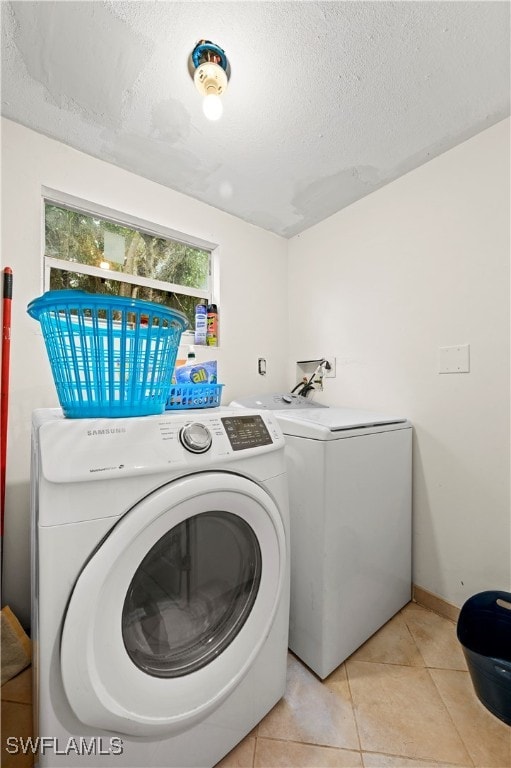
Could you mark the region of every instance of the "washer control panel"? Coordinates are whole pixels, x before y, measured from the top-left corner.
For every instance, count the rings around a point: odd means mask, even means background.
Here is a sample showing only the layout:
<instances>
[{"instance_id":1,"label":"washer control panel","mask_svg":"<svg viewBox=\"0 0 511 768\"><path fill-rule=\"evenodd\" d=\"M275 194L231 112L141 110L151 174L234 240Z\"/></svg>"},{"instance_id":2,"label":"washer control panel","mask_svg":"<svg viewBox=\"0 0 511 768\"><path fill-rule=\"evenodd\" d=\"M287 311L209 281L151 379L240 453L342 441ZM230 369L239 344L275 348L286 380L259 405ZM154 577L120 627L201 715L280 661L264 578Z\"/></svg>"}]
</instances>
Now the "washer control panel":
<instances>
[{"instance_id":1,"label":"washer control panel","mask_svg":"<svg viewBox=\"0 0 511 768\"><path fill-rule=\"evenodd\" d=\"M231 446L234 451L268 445L273 442L265 423L260 415L251 415L247 416L233 416L220 418L224 426Z\"/></svg>"},{"instance_id":2,"label":"washer control panel","mask_svg":"<svg viewBox=\"0 0 511 768\"><path fill-rule=\"evenodd\" d=\"M42 414L38 436L41 447L42 472L47 481L63 483L160 472L170 469L206 468L215 464L284 449L284 436L276 418L270 411L242 411L238 409L216 408L192 413L184 411L153 416L118 419L64 419L61 413L52 419L46 412Z\"/></svg>"}]
</instances>

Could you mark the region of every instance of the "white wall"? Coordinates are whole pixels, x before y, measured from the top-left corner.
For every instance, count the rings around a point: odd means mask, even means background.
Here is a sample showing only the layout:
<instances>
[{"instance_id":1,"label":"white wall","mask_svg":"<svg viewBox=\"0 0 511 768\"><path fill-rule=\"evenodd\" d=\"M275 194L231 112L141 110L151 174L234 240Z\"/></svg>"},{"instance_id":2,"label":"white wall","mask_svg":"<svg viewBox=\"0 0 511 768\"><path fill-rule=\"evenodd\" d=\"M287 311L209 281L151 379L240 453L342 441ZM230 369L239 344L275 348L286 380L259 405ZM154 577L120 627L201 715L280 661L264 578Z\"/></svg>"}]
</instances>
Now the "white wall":
<instances>
[{"instance_id":1,"label":"white wall","mask_svg":"<svg viewBox=\"0 0 511 768\"><path fill-rule=\"evenodd\" d=\"M206 205L76 151L6 120L2 120L2 264L14 269L14 284L3 597L26 624L29 617L29 493L30 415L33 408L58 405L38 324L26 315L27 302L42 292L42 186L50 187L221 245L220 323L222 345L216 352L225 389L223 403L242 395L286 389L296 381L295 360L327 355L337 356L337 379L327 380L323 402L405 413L414 422L414 579L417 584L460 606L470 594L486 588L510 589L509 425L509 121L500 123L287 242ZM471 344L471 373L457 375L437 374L437 347L462 343ZM257 356L267 357L269 374L263 379L256 372ZM285 293L289 249L289 297ZM288 297L291 340L287 343Z\"/></svg>"},{"instance_id":2,"label":"white wall","mask_svg":"<svg viewBox=\"0 0 511 768\"><path fill-rule=\"evenodd\" d=\"M510 123L507 119L292 239L289 246L290 374L296 375L293 361L327 355L337 356L337 378L326 381L325 392L317 399L329 404L369 408L406 415L414 423L414 583L459 606L469 595L484 589L510 589L510 317L509 235L510 231L509 159ZM437 347L470 343L470 374L439 374L437 370Z\"/></svg>"},{"instance_id":3,"label":"white wall","mask_svg":"<svg viewBox=\"0 0 511 768\"><path fill-rule=\"evenodd\" d=\"M42 293L42 185L58 190L220 245L219 321L221 345L215 352L202 350L199 359L208 359L214 354L219 364L219 379L226 383L222 402L255 392L278 390L285 386L283 361L287 344L287 308L285 298L287 242L281 238L176 192L83 154L3 118L2 123L2 267L11 265L14 275L12 318L11 365L5 534L3 600L8 602L21 620L28 624L29 614L29 477L31 412L35 407L56 407L58 403L38 323L25 314L28 302ZM257 374L257 356L267 357L267 376L263 378Z\"/></svg>"}]
</instances>

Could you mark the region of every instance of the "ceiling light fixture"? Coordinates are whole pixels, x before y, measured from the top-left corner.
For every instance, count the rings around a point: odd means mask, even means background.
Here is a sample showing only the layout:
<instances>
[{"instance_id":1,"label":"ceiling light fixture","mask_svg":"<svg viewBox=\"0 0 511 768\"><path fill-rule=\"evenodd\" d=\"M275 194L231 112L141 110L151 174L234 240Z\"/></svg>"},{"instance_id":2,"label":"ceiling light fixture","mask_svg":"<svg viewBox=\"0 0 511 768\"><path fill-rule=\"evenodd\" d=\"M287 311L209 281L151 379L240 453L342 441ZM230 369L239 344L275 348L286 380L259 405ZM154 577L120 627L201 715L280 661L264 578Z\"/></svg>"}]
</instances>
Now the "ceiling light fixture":
<instances>
[{"instance_id":1,"label":"ceiling light fixture","mask_svg":"<svg viewBox=\"0 0 511 768\"><path fill-rule=\"evenodd\" d=\"M207 40L200 40L193 50L190 58L192 75L197 89L204 96L203 105L203 111L208 120L218 120L223 112L223 106L221 98L226 89L230 75L230 65L222 48Z\"/></svg>"}]
</instances>

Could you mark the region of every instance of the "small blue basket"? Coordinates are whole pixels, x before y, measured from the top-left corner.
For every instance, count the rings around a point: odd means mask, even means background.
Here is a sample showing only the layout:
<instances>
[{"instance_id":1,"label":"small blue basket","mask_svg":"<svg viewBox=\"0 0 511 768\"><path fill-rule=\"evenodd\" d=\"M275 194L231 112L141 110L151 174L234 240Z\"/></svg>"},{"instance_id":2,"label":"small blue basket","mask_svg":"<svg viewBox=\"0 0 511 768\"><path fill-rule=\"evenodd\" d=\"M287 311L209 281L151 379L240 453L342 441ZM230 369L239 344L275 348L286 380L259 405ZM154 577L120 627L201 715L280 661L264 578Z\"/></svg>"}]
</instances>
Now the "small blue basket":
<instances>
[{"instance_id":1,"label":"small blue basket","mask_svg":"<svg viewBox=\"0 0 511 768\"><path fill-rule=\"evenodd\" d=\"M40 322L59 400L65 416L69 418L86 418L140 416L162 413L165 408L181 335L188 325L187 317L165 306L141 300L74 290L48 291L29 303L27 310L29 315Z\"/></svg>"},{"instance_id":2,"label":"small blue basket","mask_svg":"<svg viewBox=\"0 0 511 768\"><path fill-rule=\"evenodd\" d=\"M216 407L220 405L223 384L208 384L204 385L196 384L190 385L172 385L167 400L165 408L169 410L207 408Z\"/></svg>"}]
</instances>

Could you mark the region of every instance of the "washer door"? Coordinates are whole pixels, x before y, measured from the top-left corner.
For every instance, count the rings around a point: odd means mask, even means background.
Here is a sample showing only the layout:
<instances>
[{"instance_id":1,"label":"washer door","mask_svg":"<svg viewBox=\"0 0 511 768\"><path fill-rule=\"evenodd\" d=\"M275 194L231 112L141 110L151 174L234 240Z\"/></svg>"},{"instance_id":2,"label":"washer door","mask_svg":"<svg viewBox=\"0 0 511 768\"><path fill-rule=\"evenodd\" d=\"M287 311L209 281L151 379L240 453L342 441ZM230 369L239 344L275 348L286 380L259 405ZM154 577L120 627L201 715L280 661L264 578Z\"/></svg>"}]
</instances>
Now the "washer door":
<instances>
[{"instance_id":1,"label":"washer door","mask_svg":"<svg viewBox=\"0 0 511 768\"><path fill-rule=\"evenodd\" d=\"M79 720L87 725L131 735L176 734L204 718L222 702L247 672L269 632L279 601L285 577L286 547L284 527L276 504L265 490L247 478L218 472L198 474L169 483L132 508L118 523L85 566L76 583L67 608L61 640L61 667L64 687L71 706Z\"/></svg>"}]
</instances>

